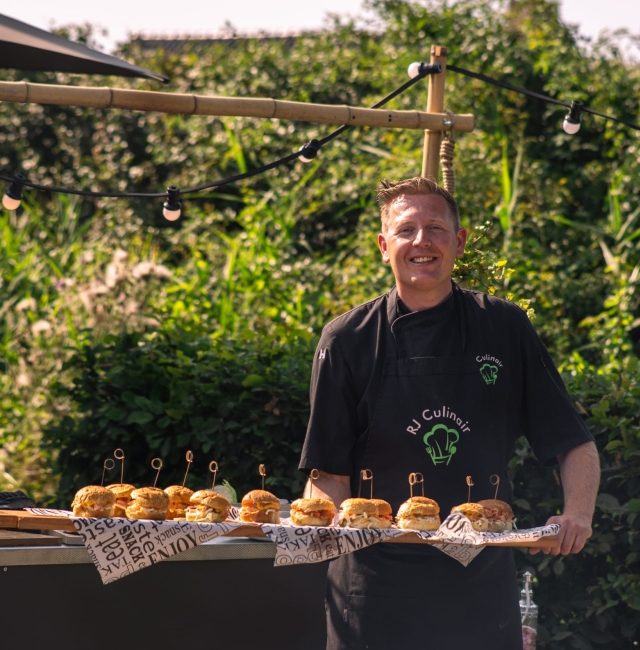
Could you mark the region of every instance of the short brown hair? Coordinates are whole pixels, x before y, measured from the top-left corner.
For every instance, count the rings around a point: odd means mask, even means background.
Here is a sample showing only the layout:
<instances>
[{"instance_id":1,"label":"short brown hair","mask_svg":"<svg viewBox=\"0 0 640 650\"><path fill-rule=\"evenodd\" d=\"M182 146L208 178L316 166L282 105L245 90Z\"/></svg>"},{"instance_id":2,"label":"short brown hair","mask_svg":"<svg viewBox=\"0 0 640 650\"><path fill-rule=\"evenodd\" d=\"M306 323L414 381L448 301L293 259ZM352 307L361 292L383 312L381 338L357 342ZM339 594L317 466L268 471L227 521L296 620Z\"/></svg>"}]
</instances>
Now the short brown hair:
<instances>
[{"instance_id":1,"label":"short brown hair","mask_svg":"<svg viewBox=\"0 0 640 650\"><path fill-rule=\"evenodd\" d=\"M398 181L383 180L378 184L376 197L380 210L383 231L386 227L390 206L398 198L403 195L437 194L443 198L449 207L454 220L454 225L457 231L460 227L460 222L458 206L453 196L446 190L431 179L419 176Z\"/></svg>"}]
</instances>

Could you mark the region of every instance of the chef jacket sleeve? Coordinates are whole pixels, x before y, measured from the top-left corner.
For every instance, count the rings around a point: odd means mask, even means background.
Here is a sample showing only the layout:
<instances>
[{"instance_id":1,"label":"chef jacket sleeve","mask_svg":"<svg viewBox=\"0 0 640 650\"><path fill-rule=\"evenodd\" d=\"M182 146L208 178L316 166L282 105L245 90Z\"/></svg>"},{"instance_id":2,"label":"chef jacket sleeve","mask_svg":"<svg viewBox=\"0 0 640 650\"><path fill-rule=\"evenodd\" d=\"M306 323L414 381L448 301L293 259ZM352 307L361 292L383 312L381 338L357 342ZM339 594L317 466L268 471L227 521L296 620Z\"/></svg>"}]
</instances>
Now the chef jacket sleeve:
<instances>
[{"instance_id":1,"label":"chef jacket sleeve","mask_svg":"<svg viewBox=\"0 0 640 650\"><path fill-rule=\"evenodd\" d=\"M593 439L582 418L578 413L572 400L548 352L524 312L519 310L521 315L523 336L521 340L523 365L523 396L521 413L523 429L537 458L544 464L554 464L558 455Z\"/></svg>"},{"instance_id":2,"label":"chef jacket sleeve","mask_svg":"<svg viewBox=\"0 0 640 650\"><path fill-rule=\"evenodd\" d=\"M309 471L314 468L326 472L341 475L350 475L352 471L352 458L356 439L357 407L356 391L353 376L346 357L340 347L339 340L332 331L325 328L316 350L313 362L310 386L310 415L299 467L302 470Z\"/></svg>"}]
</instances>

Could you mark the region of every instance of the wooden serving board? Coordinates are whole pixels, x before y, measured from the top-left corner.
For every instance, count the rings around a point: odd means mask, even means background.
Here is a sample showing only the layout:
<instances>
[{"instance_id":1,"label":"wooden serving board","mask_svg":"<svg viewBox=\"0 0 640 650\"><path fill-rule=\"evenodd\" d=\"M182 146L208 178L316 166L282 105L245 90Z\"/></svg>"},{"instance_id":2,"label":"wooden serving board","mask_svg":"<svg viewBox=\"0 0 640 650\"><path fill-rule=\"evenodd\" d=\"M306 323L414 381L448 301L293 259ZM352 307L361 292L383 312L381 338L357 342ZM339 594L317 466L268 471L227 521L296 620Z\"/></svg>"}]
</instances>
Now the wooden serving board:
<instances>
[{"instance_id":1,"label":"wooden serving board","mask_svg":"<svg viewBox=\"0 0 640 650\"><path fill-rule=\"evenodd\" d=\"M76 532L72 522L67 516L38 515L23 511L0 510L0 529L8 528L22 530L59 530L67 532ZM495 542L490 542L485 546L502 546L544 549L556 546L557 537L552 537L545 537L532 542L513 542L506 544ZM229 532L226 537L245 537L262 538L266 537L259 525L248 523ZM439 543L435 540L424 540L414 533L408 532L403 535L387 541L387 543L424 543L428 544Z\"/></svg>"},{"instance_id":2,"label":"wooden serving board","mask_svg":"<svg viewBox=\"0 0 640 650\"><path fill-rule=\"evenodd\" d=\"M38 515L22 510L0 510L0 529L11 528L21 530L61 530L69 532L76 532L72 522L68 517L62 516Z\"/></svg>"},{"instance_id":3,"label":"wooden serving board","mask_svg":"<svg viewBox=\"0 0 640 650\"><path fill-rule=\"evenodd\" d=\"M15 530L0 530L0 547L14 547L37 546L45 546L58 545L62 542L59 537Z\"/></svg>"}]
</instances>

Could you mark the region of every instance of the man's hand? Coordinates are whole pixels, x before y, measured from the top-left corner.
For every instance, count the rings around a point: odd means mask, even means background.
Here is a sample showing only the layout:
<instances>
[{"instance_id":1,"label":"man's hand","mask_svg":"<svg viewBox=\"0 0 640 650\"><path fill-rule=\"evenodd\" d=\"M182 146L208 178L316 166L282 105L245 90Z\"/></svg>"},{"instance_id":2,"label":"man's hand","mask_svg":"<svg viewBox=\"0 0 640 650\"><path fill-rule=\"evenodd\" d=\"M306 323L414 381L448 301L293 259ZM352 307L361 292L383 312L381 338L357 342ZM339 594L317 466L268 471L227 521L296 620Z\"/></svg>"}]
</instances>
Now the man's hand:
<instances>
[{"instance_id":1,"label":"man's hand","mask_svg":"<svg viewBox=\"0 0 640 650\"><path fill-rule=\"evenodd\" d=\"M558 542L555 546L543 549L531 549L530 554L536 554L542 550L545 554L558 555L565 555L581 552L592 533L592 520L595 507L595 501L599 485L600 473L598 453L594 443L590 442L574 448L559 457L561 479L564 498L564 512L560 515L548 518L547 524L559 524Z\"/></svg>"},{"instance_id":2,"label":"man's hand","mask_svg":"<svg viewBox=\"0 0 640 650\"><path fill-rule=\"evenodd\" d=\"M541 551L546 554L557 555L561 554L566 555L581 552L587 541L591 536L592 532L591 523L591 517L581 516L573 516L564 514L557 516L552 516L546 521L547 525L554 524L560 524L560 529L557 538L557 544L552 547L547 547L543 549L530 549L530 554L536 554Z\"/></svg>"}]
</instances>

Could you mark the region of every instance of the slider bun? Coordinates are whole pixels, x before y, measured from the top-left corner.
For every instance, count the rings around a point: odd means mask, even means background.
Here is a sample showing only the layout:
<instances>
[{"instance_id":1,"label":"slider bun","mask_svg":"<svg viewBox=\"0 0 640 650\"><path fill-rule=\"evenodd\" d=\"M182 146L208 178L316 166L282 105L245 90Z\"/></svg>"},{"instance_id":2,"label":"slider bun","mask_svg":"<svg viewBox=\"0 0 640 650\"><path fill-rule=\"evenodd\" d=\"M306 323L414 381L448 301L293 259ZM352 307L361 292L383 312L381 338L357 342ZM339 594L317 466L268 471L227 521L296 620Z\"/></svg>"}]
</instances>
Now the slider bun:
<instances>
[{"instance_id":1,"label":"slider bun","mask_svg":"<svg viewBox=\"0 0 640 650\"><path fill-rule=\"evenodd\" d=\"M486 518L488 519L488 530L491 532L505 532L513 530L515 517L511 507L507 502L497 499L486 499L478 502L484 509Z\"/></svg>"},{"instance_id":2,"label":"slider bun","mask_svg":"<svg viewBox=\"0 0 640 650\"><path fill-rule=\"evenodd\" d=\"M88 504L102 506L112 506L115 501L115 494L105 487L94 485L89 485L80 489L76 494L73 501L72 506Z\"/></svg>"},{"instance_id":3,"label":"slider bun","mask_svg":"<svg viewBox=\"0 0 640 650\"><path fill-rule=\"evenodd\" d=\"M389 528L392 524L391 518L392 514L392 508L386 500L378 499L350 498L341 503L339 517L339 522L341 526L360 528Z\"/></svg>"},{"instance_id":4,"label":"slider bun","mask_svg":"<svg viewBox=\"0 0 640 650\"><path fill-rule=\"evenodd\" d=\"M126 483L117 483L115 484L111 484L106 486L106 490L107 489L114 493L116 499L130 498L132 491L136 489L134 485Z\"/></svg>"},{"instance_id":5,"label":"slider bun","mask_svg":"<svg viewBox=\"0 0 640 650\"><path fill-rule=\"evenodd\" d=\"M369 499L375 505L376 509L376 514L383 517L392 516L393 511L391 506L386 500L380 499Z\"/></svg>"},{"instance_id":6,"label":"slider bun","mask_svg":"<svg viewBox=\"0 0 640 650\"><path fill-rule=\"evenodd\" d=\"M126 483L118 483L105 486L115 495L116 501L113 508L113 516L118 517L126 517L126 508L130 501L130 496L135 487L134 485Z\"/></svg>"},{"instance_id":7,"label":"slider bun","mask_svg":"<svg viewBox=\"0 0 640 650\"><path fill-rule=\"evenodd\" d=\"M168 495L170 500L170 504L181 503L188 504L193 492L190 488L180 485L171 485L164 489L164 492Z\"/></svg>"},{"instance_id":8,"label":"slider bun","mask_svg":"<svg viewBox=\"0 0 640 650\"><path fill-rule=\"evenodd\" d=\"M290 510L290 517L293 524L301 526L329 526L331 523L336 513L336 507L332 500L316 497L312 498L304 498L298 499L292 502Z\"/></svg>"},{"instance_id":9,"label":"slider bun","mask_svg":"<svg viewBox=\"0 0 640 650\"><path fill-rule=\"evenodd\" d=\"M329 499L317 497L312 498L301 498L293 501L290 507L291 511L303 513L317 512L318 511L336 513L336 505Z\"/></svg>"},{"instance_id":10,"label":"slider bun","mask_svg":"<svg viewBox=\"0 0 640 650\"><path fill-rule=\"evenodd\" d=\"M257 490L253 490L245 494L242 499L241 506L262 509L266 509L276 507L279 509L280 505L278 498L270 492L258 489Z\"/></svg>"},{"instance_id":11,"label":"slider bun","mask_svg":"<svg viewBox=\"0 0 640 650\"><path fill-rule=\"evenodd\" d=\"M169 497L162 489L154 487L143 487L135 490L131 493L131 499L143 505L144 507L158 509L166 509L169 504Z\"/></svg>"},{"instance_id":12,"label":"slider bun","mask_svg":"<svg viewBox=\"0 0 640 650\"><path fill-rule=\"evenodd\" d=\"M416 496L408 499L399 507L397 515L397 526L402 529L406 529L426 531L432 531L437 530L441 523L439 515L440 510L439 505L435 500L422 496Z\"/></svg>"},{"instance_id":13,"label":"slider bun","mask_svg":"<svg viewBox=\"0 0 640 650\"><path fill-rule=\"evenodd\" d=\"M451 512L457 512L466 516L470 521L474 529L481 532L484 532L488 530L488 521L485 515L483 506L478 503L470 502L466 502L452 508Z\"/></svg>"},{"instance_id":14,"label":"slider bun","mask_svg":"<svg viewBox=\"0 0 640 650\"><path fill-rule=\"evenodd\" d=\"M478 502L483 508L485 512L485 516L490 519L498 519L511 520L515 517L512 508L507 502L497 499L486 499Z\"/></svg>"},{"instance_id":15,"label":"slider bun","mask_svg":"<svg viewBox=\"0 0 640 650\"><path fill-rule=\"evenodd\" d=\"M358 515L365 514L376 515L378 511L376 504L371 501L373 500L362 498L350 498L343 501L340 506L340 510L343 514L350 515Z\"/></svg>"},{"instance_id":16,"label":"slider bun","mask_svg":"<svg viewBox=\"0 0 640 650\"><path fill-rule=\"evenodd\" d=\"M253 490L243 496L239 513L239 520L251 523L280 523L280 518L279 514L280 506L280 501L271 493L264 490Z\"/></svg>"},{"instance_id":17,"label":"slider bun","mask_svg":"<svg viewBox=\"0 0 640 650\"><path fill-rule=\"evenodd\" d=\"M183 518L185 515L185 508L188 506L190 498L194 491L182 485L171 485L164 489L164 491L169 497L169 504L166 518L169 519Z\"/></svg>"},{"instance_id":18,"label":"slider bun","mask_svg":"<svg viewBox=\"0 0 640 650\"><path fill-rule=\"evenodd\" d=\"M131 495L132 502L126 507L126 517L132 519L145 519L162 520L166 518L169 502L169 497L161 488L149 487L137 488Z\"/></svg>"},{"instance_id":19,"label":"slider bun","mask_svg":"<svg viewBox=\"0 0 640 650\"><path fill-rule=\"evenodd\" d=\"M399 507L397 515L399 517L425 517L437 515L439 514L440 510L439 504L434 500L423 496L416 496L408 499Z\"/></svg>"},{"instance_id":20,"label":"slider bun","mask_svg":"<svg viewBox=\"0 0 640 650\"><path fill-rule=\"evenodd\" d=\"M224 521L228 515L230 505L228 500L222 495L210 489L205 489L194 492L191 496L190 501L190 505L185 509L184 514L187 521L217 523Z\"/></svg>"},{"instance_id":21,"label":"slider bun","mask_svg":"<svg viewBox=\"0 0 640 650\"><path fill-rule=\"evenodd\" d=\"M230 505L228 500L224 496L219 493L209 489L204 489L192 493L190 500L190 504L195 505L202 505L208 508L227 512Z\"/></svg>"},{"instance_id":22,"label":"slider bun","mask_svg":"<svg viewBox=\"0 0 640 650\"><path fill-rule=\"evenodd\" d=\"M82 488L77 492L71 505L74 515L80 517L112 517L115 501L115 495L109 490L101 486L94 485L90 485Z\"/></svg>"}]
</instances>

